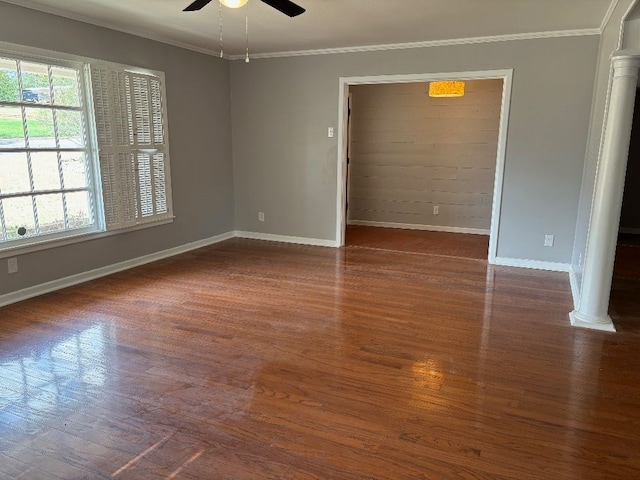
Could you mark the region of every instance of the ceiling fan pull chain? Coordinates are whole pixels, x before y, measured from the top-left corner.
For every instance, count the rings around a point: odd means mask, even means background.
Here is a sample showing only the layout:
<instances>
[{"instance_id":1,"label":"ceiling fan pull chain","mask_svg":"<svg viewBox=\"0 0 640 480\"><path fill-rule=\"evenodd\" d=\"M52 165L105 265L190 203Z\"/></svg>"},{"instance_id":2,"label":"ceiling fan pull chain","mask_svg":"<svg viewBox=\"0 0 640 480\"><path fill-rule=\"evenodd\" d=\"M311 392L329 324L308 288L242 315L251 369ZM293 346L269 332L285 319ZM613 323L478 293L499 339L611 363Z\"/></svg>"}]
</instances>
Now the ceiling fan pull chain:
<instances>
[{"instance_id":1,"label":"ceiling fan pull chain","mask_svg":"<svg viewBox=\"0 0 640 480\"><path fill-rule=\"evenodd\" d=\"M249 51L249 36L248 17L248 13L249 3L247 2L245 6L245 22L246 44L246 53L245 62L248 63L250 62Z\"/></svg>"},{"instance_id":2,"label":"ceiling fan pull chain","mask_svg":"<svg viewBox=\"0 0 640 480\"><path fill-rule=\"evenodd\" d=\"M220 58L224 58L223 45L223 8L222 3L219 3L219 18L220 40Z\"/></svg>"}]
</instances>

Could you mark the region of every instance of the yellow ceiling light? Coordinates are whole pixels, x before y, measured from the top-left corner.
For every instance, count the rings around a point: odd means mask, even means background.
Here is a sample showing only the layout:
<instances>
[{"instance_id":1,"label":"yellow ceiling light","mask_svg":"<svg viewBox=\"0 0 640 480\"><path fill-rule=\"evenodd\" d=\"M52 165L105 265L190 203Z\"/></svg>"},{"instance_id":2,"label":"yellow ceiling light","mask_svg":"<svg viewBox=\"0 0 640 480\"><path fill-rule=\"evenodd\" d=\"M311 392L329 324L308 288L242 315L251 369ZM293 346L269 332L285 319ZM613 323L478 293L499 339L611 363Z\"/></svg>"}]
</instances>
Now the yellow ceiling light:
<instances>
[{"instance_id":1,"label":"yellow ceiling light","mask_svg":"<svg viewBox=\"0 0 640 480\"><path fill-rule=\"evenodd\" d=\"M442 98L443 97L460 97L464 96L465 92L465 82L461 81L434 81L429 83L429 96L432 97Z\"/></svg>"},{"instance_id":2,"label":"yellow ceiling light","mask_svg":"<svg viewBox=\"0 0 640 480\"><path fill-rule=\"evenodd\" d=\"M221 4L227 7L232 8L238 8L242 7L246 4L248 0L219 0Z\"/></svg>"}]
</instances>

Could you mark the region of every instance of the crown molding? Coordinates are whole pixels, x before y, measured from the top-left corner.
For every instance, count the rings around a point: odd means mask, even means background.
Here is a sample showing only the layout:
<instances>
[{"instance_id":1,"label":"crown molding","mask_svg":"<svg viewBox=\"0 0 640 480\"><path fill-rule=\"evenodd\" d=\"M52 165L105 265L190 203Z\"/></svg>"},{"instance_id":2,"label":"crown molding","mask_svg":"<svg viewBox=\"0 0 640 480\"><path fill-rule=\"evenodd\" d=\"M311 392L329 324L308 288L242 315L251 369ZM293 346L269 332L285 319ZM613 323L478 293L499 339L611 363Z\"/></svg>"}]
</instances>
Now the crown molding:
<instances>
[{"instance_id":1,"label":"crown molding","mask_svg":"<svg viewBox=\"0 0 640 480\"><path fill-rule=\"evenodd\" d=\"M540 32L527 33L453 39L378 45L332 48L295 51L250 54L251 59L259 59L334 54L379 51L389 50L412 49L459 45L474 44L509 41L537 39L567 37L599 35L603 32L598 28L586 29ZM229 56L229 60L244 60L246 55L233 55Z\"/></svg>"},{"instance_id":2,"label":"crown molding","mask_svg":"<svg viewBox=\"0 0 640 480\"><path fill-rule=\"evenodd\" d=\"M539 32L500 35L403 43L317 49L263 53L250 54L251 59L258 59L350 53L425 48L447 46L536 39L597 35L601 35L613 12L619 0L612 0L601 26L597 28ZM184 42L175 41L156 34L135 29L130 29L111 23L67 12L61 9L37 4L31 0L0 0L2 2L42 12L140 37L215 57L220 57L219 51L200 47ZM222 58L229 60L245 60L245 54L226 55Z\"/></svg>"},{"instance_id":3,"label":"crown molding","mask_svg":"<svg viewBox=\"0 0 640 480\"><path fill-rule=\"evenodd\" d=\"M617 6L618 6L619 0L612 0L600 26L600 34L602 34L603 33L611 18Z\"/></svg>"},{"instance_id":4,"label":"crown molding","mask_svg":"<svg viewBox=\"0 0 640 480\"><path fill-rule=\"evenodd\" d=\"M25 8L85 23L131 35L162 43L189 50L212 56L220 57L219 50L208 49L196 46L188 43L176 41L156 34L135 29L128 29L116 24L64 11L58 8L46 6L36 5L32 0L0 0L0 3L6 3ZM231 57L225 56L228 61Z\"/></svg>"}]
</instances>

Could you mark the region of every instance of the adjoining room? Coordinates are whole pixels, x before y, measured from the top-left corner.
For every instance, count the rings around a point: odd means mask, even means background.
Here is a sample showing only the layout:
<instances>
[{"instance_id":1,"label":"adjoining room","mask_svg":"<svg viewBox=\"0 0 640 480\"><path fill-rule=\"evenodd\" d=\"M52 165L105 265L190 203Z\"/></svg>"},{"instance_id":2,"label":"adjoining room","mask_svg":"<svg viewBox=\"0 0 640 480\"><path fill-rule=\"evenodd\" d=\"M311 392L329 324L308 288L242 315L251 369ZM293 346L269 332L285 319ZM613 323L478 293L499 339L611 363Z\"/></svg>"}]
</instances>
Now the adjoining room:
<instances>
[{"instance_id":1,"label":"adjoining room","mask_svg":"<svg viewBox=\"0 0 640 480\"><path fill-rule=\"evenodd\" d=\"M350 85L347 208L346 245L481 259L487 260L493 206L504 83L502 79L445 81ZM460 89L439 92L434 88L442 84Z\"/></svg>"},{"instance_id":2,"label":"adjoining room","mask_svg":"<svg viewBox=\"0 0 640 480\"><path fill-rule=\"evenodd\" d=\"M640 325L637 324L638 314L640 310L640 299L637 294L640 290L640 95L636 94L634 113L626 172L626 177L616 252L610 311L613 319L620 328L636 332L640 331Z\"/></svg>"}]
</instances>

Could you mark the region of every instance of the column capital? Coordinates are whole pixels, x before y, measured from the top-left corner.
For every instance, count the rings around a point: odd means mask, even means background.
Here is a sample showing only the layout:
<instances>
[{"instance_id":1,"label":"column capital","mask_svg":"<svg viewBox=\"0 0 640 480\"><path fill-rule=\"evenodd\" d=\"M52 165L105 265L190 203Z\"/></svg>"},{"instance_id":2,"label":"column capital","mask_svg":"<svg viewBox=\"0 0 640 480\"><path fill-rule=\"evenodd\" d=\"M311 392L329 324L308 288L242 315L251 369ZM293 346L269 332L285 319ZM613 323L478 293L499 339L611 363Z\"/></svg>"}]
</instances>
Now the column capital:
<instances>
[{"instance_id":1,"label":"column capital","mask_svg":"<svg viewBox=\"0 0 640 480\"><path fill-rule=\"evenodd\" d=\"M637 74L640 67L640 51L635 55L625 51L615 52L611 58L611 62L613 63L613 67L616 71L620 70L635 69Z\"/></svg>"},{"instance_id":2,"label":"column capital","mask_svg":"<svg viewBox=\"0 0 640 480\"><path fill-rule=\"evenodd\" d=\"M634 55L627 53L619 52L613 55L612 60L614 71L614 77L626 76L637 77L640 67L640 55Z\"/></svg>"}]
</instances>

